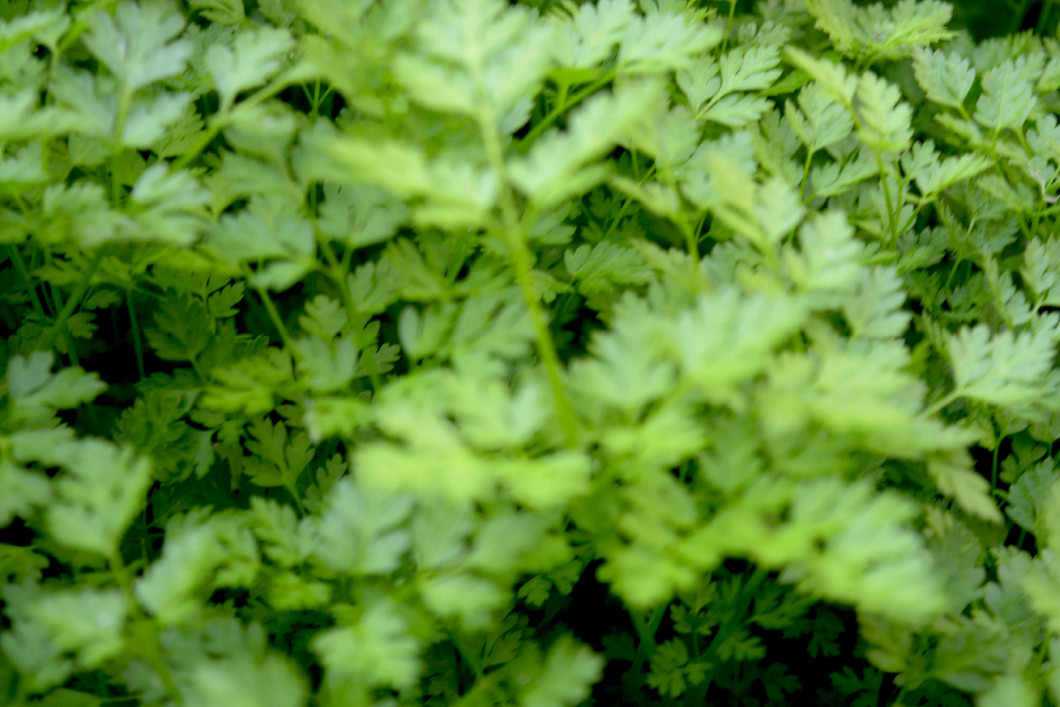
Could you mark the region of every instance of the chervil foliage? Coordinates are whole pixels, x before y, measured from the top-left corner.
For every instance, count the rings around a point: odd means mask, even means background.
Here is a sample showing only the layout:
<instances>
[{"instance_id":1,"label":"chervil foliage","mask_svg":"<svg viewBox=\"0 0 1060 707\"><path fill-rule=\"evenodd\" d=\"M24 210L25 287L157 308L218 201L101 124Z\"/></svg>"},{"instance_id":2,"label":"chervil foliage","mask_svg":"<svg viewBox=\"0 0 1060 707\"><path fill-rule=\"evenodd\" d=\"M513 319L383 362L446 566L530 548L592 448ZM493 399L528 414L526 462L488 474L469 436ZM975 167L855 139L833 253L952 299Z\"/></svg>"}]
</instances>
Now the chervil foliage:
<instances>
[{"instance_id":1,"label":"chervil foliage","mask_svg":"<svg viewBox=\"0 0 1060 707\"><path fill-rule=\"evenodd\" d=\"M0 703L319 707L400 705L785 704L1060 705L1060 495L1055 444L1060 437L1060 239L1058 235L1060 46L1050 36L1055 7L1039 2L1039 31L978 40L961 23L972 11L938 1L765 0L761 2L414 0L116 0L96 2L0 2Z\"/></svg>"}]
</instances>

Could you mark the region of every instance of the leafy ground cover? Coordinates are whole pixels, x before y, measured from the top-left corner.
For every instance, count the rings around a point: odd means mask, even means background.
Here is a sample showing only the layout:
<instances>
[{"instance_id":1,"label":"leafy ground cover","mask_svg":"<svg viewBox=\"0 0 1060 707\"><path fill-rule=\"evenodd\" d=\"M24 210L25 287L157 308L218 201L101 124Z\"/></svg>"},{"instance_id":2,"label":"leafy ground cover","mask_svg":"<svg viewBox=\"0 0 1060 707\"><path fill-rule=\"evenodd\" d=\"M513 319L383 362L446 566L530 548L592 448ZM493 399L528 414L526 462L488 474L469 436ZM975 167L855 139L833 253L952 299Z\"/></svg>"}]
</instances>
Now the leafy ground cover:
<instances>
[{"instance_id":1,"label":"leafy ground cover","mask_svg":"<svg viewBox=\"0 0 1060 707\"><path fill-rule=\"evenodd\" d=\"M1060 703L1060 494L1056 457L1060 435L1060 238L1056 229L1060 180L1060 50L1052 1L1007 7L1012 27L986 26L984 6L912 0L872 5L845 0L506 2L496 0L107 0L0 3L0 704L63 706L645 705L964 705L1030 707Z\"/></svg>"}]
</instances>

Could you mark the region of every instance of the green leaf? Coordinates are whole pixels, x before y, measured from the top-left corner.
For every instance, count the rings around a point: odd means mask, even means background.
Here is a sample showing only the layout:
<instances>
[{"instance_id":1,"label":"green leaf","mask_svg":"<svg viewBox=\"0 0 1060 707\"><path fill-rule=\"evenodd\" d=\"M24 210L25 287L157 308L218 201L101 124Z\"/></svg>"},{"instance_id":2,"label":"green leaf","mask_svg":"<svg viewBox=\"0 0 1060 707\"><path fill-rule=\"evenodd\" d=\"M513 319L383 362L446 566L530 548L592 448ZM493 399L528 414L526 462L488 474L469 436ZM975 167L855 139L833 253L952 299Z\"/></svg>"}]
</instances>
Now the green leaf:
<instances>
[{"instance_id":1,"label":"green leaf","mask_svg":"<svg viewBox=\"0 0 1060 707\"><path fill-rule=\"evenodd\" d=\"M1020 68L1014 61L1005 61L1001 65L986 72L982 79L983 94L977 101L974 117L979 124L996 132L1009 128L1021 130L1037 103L1031 81L1020 76Z\"/></svg>"},{"instance_id":2,"label":"green leaf","mask_svg":"<svg viewBox=\"0 0 1060 707\"><path fill-rule=\"evenodd\" d=\"M908 148L912 137L911 123L913 114L909 105L901 101L901 93L897 87L872 73L867 73L862 75L859 81L854 103L854 108L857 118L859 137L876 152L898 152Z\"/></svg>"},{"instance_id":3,"label":"green leaf","mask_svg":"<svg viewBox=\"0 0 1060 707\"><path fill-rule=\"evenodd\" d=\"M799 92L797 99L798 107L790 100L785 103L785 115L796 133L808 150L815 152L842 141L853 132L854 124L848 110L829 96L821 84L815 82L808 85Z\"/></svg>"},{"instance_id":4,"label":"green leaf","mask_svg":"<svg viewBox=\"0 0 1060 707\"><path fill-rule=\"evenodd\" d=\"M1051 460L1046 460L1024 471L1009 489L1006 513L1012 520L1026 531L1044 539L1045 524L1047 517L1045 513L1051 490L1058 477Z\"/></svg>"},{"instance_id":5,"label":"green leaf","mask_svg":"<svg viewBox=\"0 0 1060 707\"><path fill-rule=\"evenodd\" d=\"M647 679L647 684L655 689L662 695L676 698L684 693L688 685L685 673L685 669L689 662L690 657L684 641L677 639L671 639L657 647L651 658L651 670Z\"/></svg>"},{"instance_id":6,"label":"green leaf","mask_svg":"<svg viewBox=\"0 0 1060 707\"><path fill-rule=\"evenodd\" d=\"M578 704L588 696L592 685L599 680L603 669L603 660L589 649L576 643L573 639L563 636L552 645L540 666L523 668L533 670L529 682L516 679L520 686L520 706L525 707L568 707Z\"/></svg>"},{"instance_id":7,"label":"green leaf","mask_svg":"<svg viewBox=\"0 0 1060 707\"><path fill-rule=\"evenodd\" d=\"M1006 330L992 336L988 326L980 324L974 327L964 327L954 336L947 336L947 342L955 384L951 397L963 396L991 404L1008 406L1037 401L1041 397L1043 377L1050 370L1056 347L1049 332L1024 332L1018 335Z\"/></svg>"},{"instance_id":8,"label":"green leaf","mask_svg":"<svg viewBox=\"0 0 1060 707\"><path fill-rule=\"evenodd\" d=\"M198 12L203 18L220 24L231 25L239 25L245 20L243 0L190 0L191 9Z\"/></svg>"},{"instance_id":9,"label":"green leaf","mask_svg":"<svg viewBox=\"0 0 1060 707\"><path fill-rule=\"evenodd\" d=\"M928 470L940 491L945 495L952 497L963 510L976 517L995 523L1002 523L1003 517L992 496L990 482L975 470L971 457L963 450L959 450L942 457L928 459Z\"/></svg>"},{"instance_id":10,"label":"green leaf","mask_svg":"<svg viewBox=\"0 0 1060 707\"><path fill-rule=\"evenodd\" d=\"M148 342L161 359L176 361L196 361L198 357L213 339L216 325L202 301L188 295L173 295L163 299L154 315L154 327L147 329L146 334Z\"/></svg>"},{"instance_id":11,"label":"green leaf","mask_svg":"<svg viewBox=\"0 0 1060 707\"><path fill-rule=\"evenodd\" d=\"M167 133L170 128L184 117L192 101L192 96L188 94L163 93L153 98L138 101L130 111L124 125L121 140L122 145L137 149L146 149L155 146Z\"/></svg>"},{"instance_id":12,"label":"green leaf","mask_svg":"<svg viewBox=\"0 0 1060 707\"><path fill-rule=\"evenodd\" d=\"M900 336L907 330L912 315L902 309L906 299L903 283L895 270L888 268L872 268L858 285L857 289L852 297L847 299L843 306L843 311L854 337L892 338Z\"/></svg>"},{"instance_id":13,"label":"green leaf","mask_svg":"<svg viewBox=\"0 0 1060 707\"><path fill-rule=\"evenodd\" d=\"M1051 237L1044 244L1038 237L1028 242L1023 255L1023 264L1020 270L1021 280L1032 296L1036 306L1060 306L1060 238Z\"/></svg>"},{"instance_id":14,"label":"green leaf","mask_svg":"<svg viewBox=\"0 0 1060 707\"><path fill-rule=\"evenodd\" d=\"M219 95L221 113L230 109L239 93L264 83L282 68L284 57L292 50L294 43L290 33L283 29L268 27L256 27L251 29L243 30L236 34L231 47L221 44L212 45L206 55L205 62Z\"/></svg>"},{"instance_id":15,"label":"green leaf","mask_svg":"<svg viewBox=\"0 0 1060 707\"><path fill-rule=\"evenodd\" d=\"M315 556L333 573L388 574L396 569L410 546L409 532L402 527L412 510L412 498L404 494L397 494L379 490L358 488L348 477L338 481L333 488L324 510L315 525Z\"/></svg>"},{"instance_id":16,"label":"green leaf","mask_svg":"<svg viewBox=\"0 0 1060 707\"><path fill-rule=\"evenodd\" d=\"M839 52L848 53L857 48L860 33L856 25L857 9L850 0L804 0L805 7L814 18L816 27L827 34Z\"/></svg>"},{"instance_id":17,"label":"green leaf","mask_svg":"<svg viewBox=\"0 0 1060 707\"><path fill-rule=\"evenodd\" d=\"M759 120L763 114L770 110L772 105L766 98L745 94L733 94L722 98L709 107L701 111L697 117L733 128L739 128Z\"/></svg>"},{"instance_id":18,"label":"green leaf","mask_svg":"<svg viewBox=\"0 0 1060 707\"><path fill-rule=\"evenodd\" d=\"M823 304L839 303L845 300L845 295L855 290L864 273L860 261L864 246L854 238L853 230L842 213L837 211L830 211L819 215L802 226L799 232L800 251L789 246L784 249L784 261L793 282L798 288L810 293Z\"/></svg>"},{"instance_id":19,"label":"green leaf","mask_svg":"<svg viewBox=\"0 0 1060 707\"><path fill-rule=\"evenodd\" d=\"M33 514L36 508L43 506L52 499L51 487L46 477L36 472L19 467L7 460L1 460L0 465L0 524L7 527L16 516L26 518Z\"/></svg>"},{"instance_id":20,"label":"green leaf","mask_svg":"<svg viewBox=\"0 0 1060 707\"><path fill-rule=\"evenodd\" d=\"M171 41L184 29L184 20L171 4L159 2L138 3L125 1L120 3L113 17L104 10L93 11L85 21L89 31L84 37L85 44L113 75L122 81L125 90L130 93L159 80L180 74L191 53L191 45L183 40Z\"/></svg>"},{"instance_id":21,"label":"green leaf","mask_svg":"<svg viewBox=\"0 0 1060 707\"><path fill-rule=\"evenodd\" d=\"M125 448L100 440L90 439L82 441L80 451L83 456L54 481L57 500L45 510L48 530L54 539L70 548L91 551L109 558L116 552L119 543L133 517L140 511L146 491L151 482L151 466L146 459L136 457L131 449Z\"/></svg>"},{"instance_id":22,"label":"green leaf","mask_svg":"<svg viewBox=\"0 0 1060 707\"><path fill-rule=\"evenodd\" d=\"M721 84L718 95L724 95L735 92L766 91L782 73L778 67L780 60L779 50L774 46L766 45L762 46L744 45L722 55L718 61Z\"/></svg>"},{"instance_id":23,"label":"green leaf","mask_svg":"<svg viewBox=\"0 0 1060 707\"><path fill-rule=\"evenodd\" d=\"M8 364L6 378L8 395L15 408L9 413L15 421L39 421L50 417L55 410L74 408L92 400L107 387L95 373L86 373L78 367L66 367L55 374L51 373L54 357L51 352L36 351L26 356L14 356Z\"/></svg>"},{"instance_id":24,"label":"green leaf","mask_svg":"<svg viewBox=\"0 0 1060 707\"><path fill-rule=\"evenodd\" d=\"M674 386L676 374L674 366L664 360L655 344L661 329L646 310L638 308L628 310L625 316L616 317L608 331L595 334L588 345L591 357L573 362L570 369L570 384L576 393L585 398L584 406L610 405L626 413L630 419L637 419L645 405L664 396Z\"/></svg>"},{"instance_id":25,"label":"green leaf","mask_svg":"<svg viewBox=\"0 0 1060 707\"><path fill-rule=\"evenodd\" d=\"M289 437L286 425L281 422L273 424L268 418L258 417L248 427L248 437L245 448L256 456L246 460L244 470L254 484L266 487L283 486L296 495L295 489L299 478L314 456L315 450L310 444L307 433L301 432Z\"/></svg>"},{"instance_id":26,"label":"green leaf","mask_svg":"<svg viewBox=\"0 0 1060 707\"><path fill-rule=\"evenodd\" d=\"M807 313L803 303L797 298L775 299L760 295L742 296L734 289L726 289L714 295L700 297L693 308L684 312L670 325L664 328L664 346L671 352L683 375L696 385L699 392L712 402L736 404L741 398L737 391L740 384L764 371L773 357L774 350L803 326Z\"/></svg>"},{"instance_id":27,"label":"green leaf","mask_svg":"<svg viewBox=\"0 0 1060 707\"><path fill-rule=\"evenodd\" d=\"M694 14L674 11L656 11L643 16L635 16L624 29L617 57L617 67L621 72L635 74L646 74L691 68L694 59L718 44L724 36L719 27L701 22Z\"/></svg>"},{"instance_id":28,"label":"green leaf","mask_svg":"<svg viewBox=\"0 0 1060 707\"><path fill-rule=\"evenodd\" d=\"M466 573L439 575L421 581L419 587L423 602L432 613L443 619L456 619L466 629L472 630L485 628L492 621L492 614L503 606L509 598L492 581Z\"/></svg>"},{"instance_id":29,"label":"green leaf","mask_svg":"<svg viewBox=\"0 0 1060 707\"><path fill-rule=\"evenodd\" d=\"M35 689L45 689L61 681L63 673L97 668L121 653L124 642L122 636L128 613L127 598L117 589L96 589L88 587L58 591L46 591L26 585L8 585L3 593L7 608L14 620L14 631L0 635L0 645L29 679ZM19 649L22 640L25 651Z\"/></svg>"},{"instance_id":30,"label":"green leaf","mask_svg":"<svg viewBox=\"0 0 1060 707\"><path fill-rule=\"evenodd\" d=\"M341 694L345 686L357 686L388 687L406 691L414 686L421 672L420 644L411 633L409 623L401 607L389 599L375 599L362 609L357 618L316 634L312 639L310 645L325 667L325 685L337 694Z\"/></svg>"},{"instance_id":31,"label":"green leaf","mask_svg":"<svg viewBox=\"0 0 1060 707\"><path fill-rule=\"evenodd\" d=\"M327 341L314 337L307 337L290 341L298 370L306 378L306 383L311 390L324 393L338 391L348 386L355 377L358 359L356 346L351 338L344 337L334 341Z\"/></svg>"},{"instance_id":32,"label":"green leaf","mask_svg":"<svg viewBox=\"0 0 1060 707\"><path fill-rule=\"evenodd\" d=\"M785 58L792 64L807 74L827 91L835 101L852 110L854 94L858 89L858 80L856 76L849 76L844 65L827 59L817 57L793 46L789 46L784 49Z\"/></svg>"},{"instance_id":33,"label":"green leaf","mask_svg":"<svg viewBox=\"0 0 1060 707\"><path fill-rule=\"evenodd\" d=\"M976 78L976 73L966 58L957 53L950 53L922 48L918 48L913 54L913 69L917 81L931 100L947 107L957 108L961 107Z\"/></svg>"},{"instance_id":34,"label":"green leaf","mask_svg":"<svg viewBox=\"0 0 1060 707\"><path fill-rule=\"evenodd\" d=\"M204 707L223 707L239 704L276 707L299 707L305 704L308 696L308 690L305 677L291 662L276 653L269 653L259 658L239 654L218 660L205 660L197 662L188 679L190 685L188 701Z\"/></svg>"},{"instance_id":35,"label":"green leaf","mask_svg":"<svg viewBox=\"0 0 1060 707\"><path fill-rule=\"evenodd\" d=\"M644 80L622 84L613 93L594 96L571 115L567 131L552 130L537 140L526 156L513 158L509 166L511 180L516 187L542 208L551 207L576 194L583 193L601 181L606 173L599 164L586 164L611 148L642 122L656 117L663 87L656 82Z\"/></svg>"},{"instance_id":36,"label":"green leaf","mask_svg":"<svg viewBox=\"0 0 1060 707\"><path fill-rule=\"evenodd\" d=\"M955 183L969 179L983 172L992 166L992 162L988 156L976 154L964 154L954 157L942 159L937 155L933 155L934 159L928 162L925 168L917 170L912 175L923 196L933 196ZM920 144L930 151L932 146L931 140Z\"/></svg>"}]
</instances>

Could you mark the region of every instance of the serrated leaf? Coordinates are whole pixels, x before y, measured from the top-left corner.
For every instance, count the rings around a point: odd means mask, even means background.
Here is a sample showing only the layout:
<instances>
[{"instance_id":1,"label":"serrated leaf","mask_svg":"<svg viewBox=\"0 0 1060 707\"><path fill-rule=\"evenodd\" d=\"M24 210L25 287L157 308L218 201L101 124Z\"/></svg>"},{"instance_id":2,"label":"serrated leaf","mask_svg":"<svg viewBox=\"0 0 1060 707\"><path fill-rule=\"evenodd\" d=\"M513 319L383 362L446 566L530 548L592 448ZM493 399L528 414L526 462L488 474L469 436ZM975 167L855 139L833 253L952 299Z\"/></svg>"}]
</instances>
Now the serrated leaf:
<instances>
[{"instance_id":1,"label":"serrated leaf","mask_svg":"<svg viewBox=\"0 0 1060 707\"><path fill-rule=\"evenodd\" d=\"M1003 517L992 495L989 481L976 471L972 460L965 450L957 450L945 456L929 459L928 469L938 488L943 494L952 497L960 508L973 516L995 523L1002 523Z\"/></svg>"},{"instance_id":2,"label":"serrated leaf","mask_svg":"<svg viewBox=\"0 0 1060 707\"><path fill-rule=\"evenodd\" d=\"M413 503L411 496L382 490L358 488L348 476L336 483L321 515L314 524L315 542L313 555L333 573L379 574L384 575L396 570L410 546L409 532L402 527L411 512Z\"/></svg>"},{"instance_id":3,"label":"serrated leaf","mask_svg":"<svg viewBox=\"0 0 1060 707\"><path fill-rule=\"evenodd\" d=\"M37 351L25 356L15 356L9 361L6 376L8 394L15 405L16 419L34 419L45 415L49 416L55 410L71 408L92 400L107 387L94 373L87 373L76 367L64 368L54 375L51 371L54 359L52 352Z\"/></svg>"},{"instance_id":4,"label":"serrated leaf","mask_svg":"<svg viewBox=\"0 0 1060 707\"><path fill-rule=\"evenodd\" d=\"M954 108L961 107L976 78L976 73L966 58L957 53L949 53L939 50L935 51L919 47L914 53L913 69L917 81L931 100L942 105Z\"/></svg>"},{"instance_id":5,"label":"serrated leaf","mask_svg":"<svg viewBox=\"0 0 1060 707\"><path fill-rule=\"evenodd\" d=\"M293 48L294 42L289 32L283 29L270 27L257 27L237 33L231 47L220 44L212 45L205 56L205 64L217 89L220 100L220 111L226 111L230 109L239 93L264 83L282 68L285 55Z\"/></svg>"},{"instance_id":6,"label":"serrated leaf","mask_svg":"<svg viewBox=\"0 0 1060 707\"><path fill-rule=\"evenodd\" d=\"M512 159L509 168L514 185L542 208L553 206L572 195L586 191L603 179L606 173L602 166L585 164L611 148L639 123L657 115L662 86L654 82L641 81L623 85L613 93L594 96L570 116L568 131L551 130L535 142L526 156Z\"/></svg>"},{"instance_id":7,"label":"serrated leaf","mask_svg":"<svg viewBox=\"0 0 1060 707\"><path fill-rule=\"evenodd\" d=\"M1031 82L1020 77L1019 67L1012 61L1006 61L1000 65L984 74L982 80L983 93L977 102L974 117L979 124L996 132L1009 128L1020 130L1036 106L1037 102Z\"/></svg>"},{"instance_id":8,"label":"serrated leaf","mask_svg":"<svg viewBox=\"0 0 1060 707\"><path fill-rule=\"evenodd\" d=\"M1045 512L1050 496L1050 491L1055 485L1058 476L1051 460L1047 459L1031 468L1024 471L1010 488L1008 495L1008 504L1005 509L1006 514L1024 530L1037 536L1042 536L1047 518Z\"/></svg>"},{"instance_id":9,"label":"serrated leaf","mask_svg":"<svg viewBox=\"0 0 1060 707\"><path fill-rule=\"evenodd\" d=\"M104 10L93 11L85 21L89 31L84 38L85 44L113 74L121 80L130 93L153 82L181 73L191 53L190 44L183 40L172 41L184 27L184 21L173 6L160 2L137 3L126 1L119 5L113 17Z\"/></svg>"},{"instance_id":10,"label":"serrated leaf","mask_svg":"<svg viewBox=\"0 0 1060 707\"><path fill-rule=\"evenodd\" d=\"M319 632L312 638L310 645L325 667L325 682L332 690L340 690L346 684L387 687L405 690L415 685L421 671L420 646L400 607L389 599L378 599L371 602L355 621Z\"/></svg>"},{"instance_id":11,"label":"serrated leaf","mask_svg":"<svg viewBox=\"0 0 1060 707\"><path fill-rule=\"evenodd\" d=\"M55 481L58 500L47 508L47 525L52 538L69 547L95 552L105 557L112 557L130 521L142 507L145 493L151 481L151 468L147 459L137 458L130 449L94 439L82 442L83 457Z\"/></svg>"},{"instance_id":12,"label":"serrated leaf","mask_svg":"<svg viewBox=\"0 0 1060 707\"><path fill-rule=\"evenodd\" d=\"M895 270L888 268L872 268L860 283L854 295L846 300L843 306L844 314L854 337L892 338L900 336L907 329L912 315L902 309L906 299L902 281Z\"/></svg>"},{"instance_id":13,"label":"serrated leaf","mask_svg":"<svg viewBox=\"0 0 1060 707\"><path fill-rule=\"evenodd\" d=\"M690 68L695 58L718 44L724 35L718 26L701 22L683 12L656 11L643 16L635 16L625 28L618 52L618 66L624 73L643 74Z\"/></svg>"},{"instance_id":14,"label":"serrated leaf","mask_svg":"<svg viewBox=\"0 0 1060 707\"><path fill-rule=\"evenodd\" d=\"M854 123L848 110L828 96L824 88L818 83L811 83L800 91L797 98L798 108L789 100L785 106L785 114L799 138L808 149L815 152L842 141L853 132Z\"/></svg>"},{"instance_id":15,"label":"serrated leaf","mask_svg":"<svg viewBox=\"0 0 1060 707\"><path fill-rule=\"evenodd\" d=\"M997 405L1006 406L1037 401L1042 394L1042 378L1050 370L1056 347L1048 333L1023 332L1017 335L1007 330L992 335L988 326L980 324L972 328L964 327L958 333L947 338L955 385L954 394Z\"/></svg>"},{"instance_id":16,"label":"serrated leaf","mask_svg":"<svg viewBox=\"0 0 1060 707\"><path fill-rule=\"evenodd\" d=\"M897 87L872 73L867 73L862 75L859 81L854 103L854 108L858 118L858 134L865 143L877 151L897 152L907 148L912 138L912 110L909 105L901 101L901 93Z\"/></svg>"},{"instance_id":17,"label":"serrated leaf","mask_svg":"<svg viewBox=\"0 0 1060 707\"><path fill-rule=\"evenodd\" d=\"M603 669L603 660L589 649L576 643L573 639L563 636L551 646L537 674L519 690L521 707L569 707L578 704L588 696L591 686L599 680Z\"/></svg>"}]
</instances>

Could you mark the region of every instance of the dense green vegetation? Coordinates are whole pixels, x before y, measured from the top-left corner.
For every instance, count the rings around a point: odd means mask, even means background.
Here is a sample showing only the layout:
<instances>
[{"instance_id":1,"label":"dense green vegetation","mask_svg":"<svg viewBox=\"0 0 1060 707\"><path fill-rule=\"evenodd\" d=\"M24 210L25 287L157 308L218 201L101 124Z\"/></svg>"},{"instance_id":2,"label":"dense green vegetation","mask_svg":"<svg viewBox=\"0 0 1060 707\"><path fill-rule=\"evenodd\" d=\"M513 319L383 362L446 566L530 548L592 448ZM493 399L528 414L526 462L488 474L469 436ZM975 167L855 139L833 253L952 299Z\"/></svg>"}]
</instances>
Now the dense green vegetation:
<instances>
[{"instance_id":1,"label":"dense green vegetation","mask_svg":"<svg viewBox=\"0 0 1060 707\"><path fill-rule=\"evenodd\" d=\"M1060 703L1060 490L1057 455L1060 432L1060 204L1060 3L852 3L848 0L505 2L498 0L106 0L0 2L0 704L234 707L453 705L965 705L1027 707Z\"/></svg>"}]
</instances>

